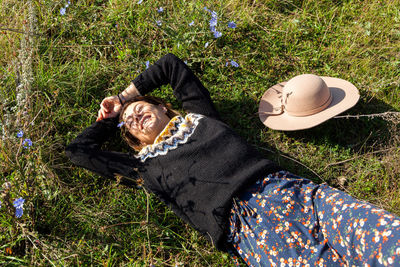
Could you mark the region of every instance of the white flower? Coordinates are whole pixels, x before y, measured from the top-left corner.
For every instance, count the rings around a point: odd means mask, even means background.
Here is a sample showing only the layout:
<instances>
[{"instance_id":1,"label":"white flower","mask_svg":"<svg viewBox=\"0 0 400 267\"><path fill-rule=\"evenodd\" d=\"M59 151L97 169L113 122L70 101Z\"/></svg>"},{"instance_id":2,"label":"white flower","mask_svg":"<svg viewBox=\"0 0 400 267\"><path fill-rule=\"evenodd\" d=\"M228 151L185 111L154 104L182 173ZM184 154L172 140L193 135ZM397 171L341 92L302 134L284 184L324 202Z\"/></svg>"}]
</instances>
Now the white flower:
<instances>
[{"instance_id":1,"label":"white flower","mask_svg":"<svg viewBox=\"0 0 400 267\"><path fill-rule=\"evenodd\" d=\"M382 234L382 235L387 237L391 235L392 231L391 230L387 231L385 230Z\"/></svg>"}]
</instances>

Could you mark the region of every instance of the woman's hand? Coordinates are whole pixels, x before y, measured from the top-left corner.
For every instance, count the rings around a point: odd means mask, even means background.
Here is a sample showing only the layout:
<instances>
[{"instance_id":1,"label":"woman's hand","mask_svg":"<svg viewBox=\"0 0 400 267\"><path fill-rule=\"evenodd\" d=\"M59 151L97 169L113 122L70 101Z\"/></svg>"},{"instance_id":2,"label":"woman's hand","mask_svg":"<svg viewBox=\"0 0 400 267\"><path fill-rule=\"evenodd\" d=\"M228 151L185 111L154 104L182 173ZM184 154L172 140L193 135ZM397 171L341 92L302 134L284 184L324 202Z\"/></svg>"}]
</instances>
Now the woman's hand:
<instances>
[{"instance_id":1,"label":"woman's hand","mask_svg":"<svg viewBox=\"0 0 400 267\"><path fill-rule=\"evenodd\" d=\"M98 116L96 120L97 121L108 118L112 118L118 116L122 108L122 106L119 100L117 95L113 96L107 97L103 99L100 105L101 108L98 112Z\"/></svg>"}]
</instances>

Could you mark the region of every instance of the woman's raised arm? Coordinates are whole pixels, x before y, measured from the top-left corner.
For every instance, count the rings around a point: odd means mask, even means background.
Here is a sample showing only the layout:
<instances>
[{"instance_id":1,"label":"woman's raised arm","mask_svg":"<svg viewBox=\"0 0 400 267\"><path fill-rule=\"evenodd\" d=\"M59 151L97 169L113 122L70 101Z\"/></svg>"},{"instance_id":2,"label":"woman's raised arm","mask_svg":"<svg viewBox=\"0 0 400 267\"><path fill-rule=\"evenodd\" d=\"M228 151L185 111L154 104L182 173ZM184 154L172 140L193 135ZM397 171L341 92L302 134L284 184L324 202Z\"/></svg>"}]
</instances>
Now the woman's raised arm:
<instances>
[{"instance_id":1,"label":"woman's raised arm","mask_svg":"<svg viewBox=\"0 0 400 267\"><path fill-rule=\"evenodd\" d=\"M146 70L134 79L133 83L141 95L148 93L162 85L170 84L173 89L173 93L178 100L182 102L183 107L185 111L202 114L210 117L219 118L219 116L213 104L208 91L185 63L173 54L169 53L161 58Z\"/></svg>"},{"instance_id":2,"label":"woman's raised arm","mask_svg":"<svg viewBox=\"0 0 400 267\"><path fill-rule=\"evenodd\" d=\"M115 134L118 128L117 126L118 118L109 118L94 123L87 128L68 145L65 150L67 155L73 163L92 171L106 178L115 179L120 176L124 177L120 182L123 184L130 186L134 186L137 184L133 181L139 177L135 169L140 165L137 159L127 153L105 151L101 149L102 144Z\"/></svg>"}]
</instances>

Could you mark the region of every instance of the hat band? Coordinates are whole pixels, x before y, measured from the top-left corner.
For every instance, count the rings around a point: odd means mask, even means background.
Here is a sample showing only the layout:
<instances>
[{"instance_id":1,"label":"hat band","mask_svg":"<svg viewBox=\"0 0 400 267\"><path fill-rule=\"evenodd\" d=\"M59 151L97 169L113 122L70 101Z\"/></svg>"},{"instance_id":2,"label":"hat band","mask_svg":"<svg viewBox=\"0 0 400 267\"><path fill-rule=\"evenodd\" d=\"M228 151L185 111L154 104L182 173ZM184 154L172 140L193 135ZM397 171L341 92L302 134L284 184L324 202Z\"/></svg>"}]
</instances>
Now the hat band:
<instances>
[{"instance_id":1,"label":"hat band","mask_svg":"<svg viewBox=\"0 0 400 267\"><path fill-rule=\"evenodd\" d=\"M287 107L285 104L284 108L287 113L292 116L299 117L312 115L317 113L323 110L331 104L332 100L332 94L330 93L329 97L325 103L318 107L310 110L302 111L297 111L293 112L287 109Z\"/></svg>"}]
</instances>

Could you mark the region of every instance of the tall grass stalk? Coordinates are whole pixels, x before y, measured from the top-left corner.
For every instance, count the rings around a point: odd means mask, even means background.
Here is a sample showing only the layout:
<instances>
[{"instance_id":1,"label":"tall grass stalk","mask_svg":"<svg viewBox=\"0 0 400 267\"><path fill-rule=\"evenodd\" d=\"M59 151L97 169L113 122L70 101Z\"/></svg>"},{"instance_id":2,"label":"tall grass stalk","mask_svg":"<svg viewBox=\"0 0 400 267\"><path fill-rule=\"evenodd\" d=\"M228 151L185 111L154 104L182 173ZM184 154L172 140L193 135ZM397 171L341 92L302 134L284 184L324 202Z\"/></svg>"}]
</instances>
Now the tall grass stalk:
<instances>
[{"instance_id":1,"label":"tall grass stalk","mask_svg":"<svg viewBox=\"0 0 400 267\"><path fill-rule=\"evenodd\" d=\"M290 171L318 182L325 182L360 198L400 215L400 179L399 120L392 116L400 111L400 5L399 1L316 1L312 0L256 1L229 0L200 2L196 1L131 1L109 0L51 1L47 0L33 1L2 0L0 4L0 154L0 265L13 266L234 266L229 255L215 250L205 239L178 218L150 192L146 193L141 187L129 188L72 165L64 154L64 147L86 127L93 123L102 98L120 92L146 67L146 60L151 64L170 51L185 60L209 90L223 119L262 153ZM359 88L361 97L357 105L343 115L347 118L333 119L312 129L295 132L281 132L265 128L256 115L259 99L268 87L302 73L310 73L347 79ZM218 13L217 30L223 34L215 39L209 27L210 14L203 9L205 5ZM172 102L175 108L180 108L169 87L165 86L152 93ZM16 218L12 202L19 197L25 198L24 213L21 218ZM117 138L106 145L107 150L129 151L128 147ZM32 147L23 148L26 137L32 141ZM233 20L237 26L234 30L227 26ZM238 68L228 64L232 59L239 64ZM25 133L22 138L16 136L21 129ZM372 117L368 114L387 114ZM162 6L163 12L156 12Z\"/></svg>"}]
</instances>

